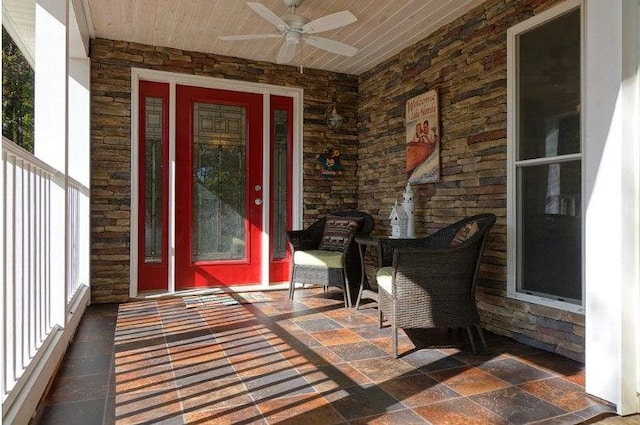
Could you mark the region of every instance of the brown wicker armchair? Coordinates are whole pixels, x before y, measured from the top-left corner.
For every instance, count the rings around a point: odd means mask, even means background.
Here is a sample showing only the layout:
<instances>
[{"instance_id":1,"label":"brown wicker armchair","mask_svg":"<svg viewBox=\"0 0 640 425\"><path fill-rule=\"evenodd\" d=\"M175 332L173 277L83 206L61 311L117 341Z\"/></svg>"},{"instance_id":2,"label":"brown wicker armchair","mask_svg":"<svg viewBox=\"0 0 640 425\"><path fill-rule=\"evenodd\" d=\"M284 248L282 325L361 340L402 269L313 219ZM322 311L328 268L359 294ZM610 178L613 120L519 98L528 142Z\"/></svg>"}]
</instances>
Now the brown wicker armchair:
<instances>
[{"instance_id":1,"label":"brown wicker armchair","mask_svg":"<svg viewBox=\"0 0 640 425\"><path fill-rule=\"evenodd\" d=\"M472 329L477 328L484 350L488 350L480 324L480 320L475 301L475 283L479 268L486 237L496 218L494 214L482 214L464 219L440 230L428 237L416 239L384 239L379 242L380 267L376 275L379 299L379 322L382 327L383 316L389 320L393 331L393 356L398 357L397 328L466 328L474 354L476 350Z\"/></svg>"},{"instance_id":2,"label":"brown wicker armchair","mask_svg":"<svg viewBox=\"0 0 640 425\"><path fill-rule=\"evenodd\" d=\"M293 252L292 259L292 268L289 292L289 298L293 300L296 282L304 284L314 284L323 285L326 289L330 286L336 286L342 288L344 293L345 306L351 307L351 286L360 283L361 273L360 260L357 245L353 239L356 235L368 235L374 227L374 219L368 214L363 212L346 210L329 213L328 216L348 218L354 217L360 221L360 226L344 240L344 246L327 249L323 249L325 226L328 217L322 218L303 230L288 231L287 236Z\"/></svg>"}]
</instances>

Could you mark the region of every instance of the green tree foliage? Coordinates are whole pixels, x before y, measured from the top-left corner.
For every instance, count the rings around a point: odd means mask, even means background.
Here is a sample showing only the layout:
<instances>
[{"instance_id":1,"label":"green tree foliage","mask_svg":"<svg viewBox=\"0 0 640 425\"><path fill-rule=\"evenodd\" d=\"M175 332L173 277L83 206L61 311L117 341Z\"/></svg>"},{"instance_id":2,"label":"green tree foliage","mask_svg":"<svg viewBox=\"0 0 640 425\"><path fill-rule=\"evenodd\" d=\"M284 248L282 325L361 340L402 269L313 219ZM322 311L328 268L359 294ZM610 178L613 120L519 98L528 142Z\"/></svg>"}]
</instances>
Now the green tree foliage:
<instances>
[{"instance_id":1,"label":"green tree foliage","mask_svg":"<svg viewBox=\"0 0 640 425\"><path fill-rule=\"evenodd\" d=\"M34 116L34 72L31 67L9 35L3 26L2 31L2 135L27 150L33 152Z\"/></svg>"}]
</instances>

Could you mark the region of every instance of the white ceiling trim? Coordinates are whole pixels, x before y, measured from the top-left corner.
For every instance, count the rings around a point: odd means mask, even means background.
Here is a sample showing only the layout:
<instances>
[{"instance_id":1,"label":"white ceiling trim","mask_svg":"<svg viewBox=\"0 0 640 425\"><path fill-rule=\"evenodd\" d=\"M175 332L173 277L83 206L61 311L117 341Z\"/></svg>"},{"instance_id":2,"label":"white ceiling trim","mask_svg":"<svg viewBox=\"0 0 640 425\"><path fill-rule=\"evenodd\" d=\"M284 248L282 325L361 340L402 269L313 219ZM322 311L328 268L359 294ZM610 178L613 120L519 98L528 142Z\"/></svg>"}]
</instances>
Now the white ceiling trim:
<instances>
[{"instance_id":1,"label":"white ceiling trim","mask_svg":"<svg viewBox=\"0 0 640 425\"><path fill-rule=\"evenodd\" d=\"M2 23L5 28L22 53L25 58L33 69L35 66L35 1L31 2L18 0L2 0Z\"/></svg>"},{"instance_id":2,"label":"white ceiling trim","mask_svg":"<svg viewBox=\"0 0 640 425\"><path fill-rule=\"evenodd\" d=\"M2 0L2 23L31 66L35 69L35 20L36 0ZM88 10L88 0L70 0L69 7L69 57L82 58L88 57L90 36L95 35L92 25L91 16Z\"/></svg>"}]
</instances>

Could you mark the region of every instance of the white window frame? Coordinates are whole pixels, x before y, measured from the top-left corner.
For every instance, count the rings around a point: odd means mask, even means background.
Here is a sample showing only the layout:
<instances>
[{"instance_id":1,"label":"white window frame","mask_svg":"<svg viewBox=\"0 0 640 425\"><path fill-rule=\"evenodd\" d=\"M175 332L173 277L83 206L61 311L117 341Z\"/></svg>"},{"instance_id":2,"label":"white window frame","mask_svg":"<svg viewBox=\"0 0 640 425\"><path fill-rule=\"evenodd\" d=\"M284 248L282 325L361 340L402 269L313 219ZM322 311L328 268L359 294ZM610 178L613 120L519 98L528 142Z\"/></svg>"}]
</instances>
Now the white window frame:
<instances>
[{"instance_id":1,"label":"white window frame","mask_svg":"<svg viewBox=\"0 0 640 425\"><path fill-rule=\"evenodd\" d=\"M581 214L582 278L582 297L581 304L577 304L545 297L519 292L517 288L518 271L517 186L517 167L523 165L560 163L566 161L581 159L581 211L584 212L584 189L585 185L584 160L584 114L581 114L581 142L580 153L574 154L518 161L516 156L518 131L518 112L519 100L517 84L518 80L518 48L517 37L521 34L533 29L576 9L581 8L581 66L584 70L584 10L581 0L569 0L530 18L512 27L507 30L507 167L507 297L527 302L546 306L572 312L584 314L585 297L584 260L584 245L585 213ZM584 105L584 72L581 72L581 104Z\"/></svg>"}]
</instances>

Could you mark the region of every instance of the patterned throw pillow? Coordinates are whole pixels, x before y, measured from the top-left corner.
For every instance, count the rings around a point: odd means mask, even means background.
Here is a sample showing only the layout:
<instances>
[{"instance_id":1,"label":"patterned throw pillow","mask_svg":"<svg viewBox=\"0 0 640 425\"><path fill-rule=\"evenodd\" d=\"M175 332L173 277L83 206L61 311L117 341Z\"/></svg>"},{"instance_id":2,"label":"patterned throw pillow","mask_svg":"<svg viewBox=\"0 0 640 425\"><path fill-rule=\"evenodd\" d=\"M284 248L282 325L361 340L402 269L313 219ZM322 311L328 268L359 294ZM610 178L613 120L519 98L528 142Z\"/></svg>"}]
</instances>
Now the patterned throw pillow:
<instances>
[{"instance_id":1,"label":"patterned throw pillow","mask_svg":"<svg viewBox=\"0 0 640 425\"><path fill-rule=\"evenodd\" d=\"M464 242L478 232L479 228L477 221L473 221L468 223L459 230L450 242L450 246L456 246Z\"/></svg>"},{"instance_id":2,"label":"patterned throw pillow","mask_svg":"<svg viewBox=\"0 0 640 425\"><path fill-rule=\"evenodd\" d=\"M358 217L341 217L328 215L326 219L325 225L319 248L320 250L343 251L347 246L352 235L360 229L364 220Z\"/></svg>"}]
</instances>

